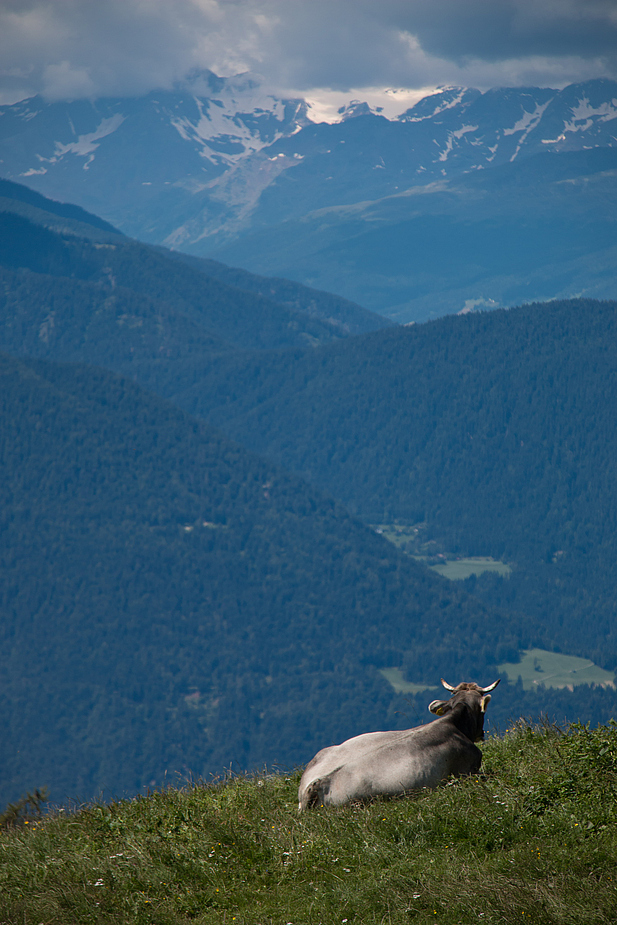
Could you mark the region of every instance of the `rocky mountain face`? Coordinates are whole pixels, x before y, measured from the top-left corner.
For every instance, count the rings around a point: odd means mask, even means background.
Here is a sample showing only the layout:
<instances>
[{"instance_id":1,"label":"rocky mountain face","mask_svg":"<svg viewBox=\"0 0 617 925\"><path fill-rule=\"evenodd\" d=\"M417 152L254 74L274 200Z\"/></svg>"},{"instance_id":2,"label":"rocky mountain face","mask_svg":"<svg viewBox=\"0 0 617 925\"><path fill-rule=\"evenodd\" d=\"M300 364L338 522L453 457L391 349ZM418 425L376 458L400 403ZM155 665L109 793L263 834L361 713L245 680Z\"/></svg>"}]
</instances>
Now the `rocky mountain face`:
<instances>
[{"instance_id":1,"label":"rocky mountain face","mask_svg":"<svg viewBox=\"0 0 617 925\"><path fill-rule=\"evenodd\" d=\"M301 100L281 100L270 96L249 76L223 80L208 72L195 79L191 87L180 92L155 91L141 98L104 99L48 103L38 97L0 108L0 170L3 177L25 183L47 196L79 203L114 222L122 231L159 243L162 239L151 217L170 208L171 204L193 199L241 161L275 143L282 136L293 135L307 123L306 104Z\"/></svg>"},{"instance_id":2,"label":"rocky mountain face","mask_svg":"<svg viewBox=\"0 0 617 925\"><path fill-rule=\"evenodd\" d=\"M423 301L425 288L401 280L401 266L389 260L390 244L376 276L364 277L367 249L357 244L369 227L391 226L392 201L406 222L442 209L444 199L464 205L462 215L477 221L474 202L459 187L484 187L480 198L504 217L512 202L510 176L520 176L519 163L531 162L531 188L550 188L559 204L555 223L563 223L564 184L599 175L594 165L572 177L558 165L573 163L570 155L617 146L617 81L594 80L557 90L544 88L442 89L391 120L358 101L347 106L336 123L312 123L305 100L275 98L248 75L223 80L208 73L196 76L191 86L177 92L154 92L142 98L47 103L37 98L0 108L0 172L54 198L69 200L101 215L125 233L201 256L214 256L257 272L283 276L331 290L405 322L461 309L470 304L504 304L509 287L491 284L494 267L479 272L475 281L452 279L431 307ZM533 298L606 293L589 290L586 269L571 292L553 277L529 294ZM323 225L324 209L327 227L338 226L326 253L307 258L305 231ZM613 164L601 170L602 201L613 198ZM411 250L416 240L398 227L394 236ZM595 209L597 184L592 195L580 208ZM509 192L501 202L500 179L505 177ZM553 216L551 195L543 207L546 215ZM328 271L328 254L338 265ZM345 257L347 245L354 251L354 259ZM534 207L535 192L523 211Z\"/></svg>"}]
</instances>

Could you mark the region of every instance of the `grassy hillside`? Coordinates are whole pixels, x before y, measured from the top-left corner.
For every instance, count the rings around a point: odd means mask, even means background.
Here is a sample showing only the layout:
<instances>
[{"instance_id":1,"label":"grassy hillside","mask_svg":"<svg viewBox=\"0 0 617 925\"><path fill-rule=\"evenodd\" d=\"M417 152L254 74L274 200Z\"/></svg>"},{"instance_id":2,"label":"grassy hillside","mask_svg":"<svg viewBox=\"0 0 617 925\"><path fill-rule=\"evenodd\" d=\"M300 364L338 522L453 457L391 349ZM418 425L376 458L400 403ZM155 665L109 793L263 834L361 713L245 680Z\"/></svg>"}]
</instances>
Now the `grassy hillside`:
<instances>
[{"instance_id":1,"label":"grassy hillside","mask_svg":"<svg viewBox=\"0 0 617 925\"><path fill-rule=\"evenodd\" d=\"M580 726L563 735L555 727L533 728L519 722L502 737L486 740L482 772L476 777L451 782L439 790L392 801L296 813L299 773L234 779L222 784L200 784L164 790L127 802L88 806L73 814L56 814L0 834L0 916L9 925L26 922L179 925L189 922L210 923L322 925L400 923L536 923L540 925L610 925L617 918L617 734L614 724L590 732Z\"/></svg>"}]
</instances>

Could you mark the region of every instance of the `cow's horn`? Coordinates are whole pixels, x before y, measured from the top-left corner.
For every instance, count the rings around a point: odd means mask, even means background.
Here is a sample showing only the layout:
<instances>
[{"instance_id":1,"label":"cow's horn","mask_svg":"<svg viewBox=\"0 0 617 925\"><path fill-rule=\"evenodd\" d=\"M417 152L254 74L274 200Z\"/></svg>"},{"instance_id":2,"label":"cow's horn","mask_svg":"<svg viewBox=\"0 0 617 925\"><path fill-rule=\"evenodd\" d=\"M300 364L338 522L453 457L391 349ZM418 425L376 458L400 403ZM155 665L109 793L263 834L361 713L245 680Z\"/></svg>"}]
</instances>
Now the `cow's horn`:
<instances>
[{"instance_id":1,"label":"cow's horn","mask_svg":"<svg viewBox=\"0 0 617 925\"><path fill-rule=\"evenodd\" d=\"M450 685L449 685L442 677L441 682L445 689L452 693L453 693L458 689Z\"/></svg>"},{"instance_id":2,"label":"cow's horn","mask_svg":"<svg viewBox=\"0 0 617 925\"><path fill-rule=\"evenodd\" d=\"M498 684L499 684L501 679L499 677L499 679L489 686L485 688L482 688L483 693L486 694L495 689Z\"/></svg>"}]
</instances>

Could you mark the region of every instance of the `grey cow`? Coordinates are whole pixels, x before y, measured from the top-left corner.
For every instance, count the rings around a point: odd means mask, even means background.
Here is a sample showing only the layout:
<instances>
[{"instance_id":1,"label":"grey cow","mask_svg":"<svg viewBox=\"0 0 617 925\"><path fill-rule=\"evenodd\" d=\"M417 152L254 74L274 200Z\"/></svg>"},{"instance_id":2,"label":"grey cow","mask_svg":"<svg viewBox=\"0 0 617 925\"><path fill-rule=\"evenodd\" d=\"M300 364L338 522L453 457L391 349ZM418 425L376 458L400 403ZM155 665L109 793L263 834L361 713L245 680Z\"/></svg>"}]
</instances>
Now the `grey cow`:
<instances>
[{"instance_id":1,"label":"grey cow","mask_svg":"<svg viewBox=\"0 0 617 925\"><path fill-rule=\"evenodd\" d=\"M483 754L474 743L484 738L484 715L491 697L489 692L495 689L500 679L484 689L473 682L464 682L453 688L442 679L442 685L453 695L446 701L434 700L428 709L440 718L425 725L402 731L376 732L359 735L340 744L322 749L306 767L299 786L299 810L318 805L341 805L354 800L366 800L379 795L393 796L424 788L434 788L453 774L457 776L478 772Z\"/></svg>"}]
</instances>

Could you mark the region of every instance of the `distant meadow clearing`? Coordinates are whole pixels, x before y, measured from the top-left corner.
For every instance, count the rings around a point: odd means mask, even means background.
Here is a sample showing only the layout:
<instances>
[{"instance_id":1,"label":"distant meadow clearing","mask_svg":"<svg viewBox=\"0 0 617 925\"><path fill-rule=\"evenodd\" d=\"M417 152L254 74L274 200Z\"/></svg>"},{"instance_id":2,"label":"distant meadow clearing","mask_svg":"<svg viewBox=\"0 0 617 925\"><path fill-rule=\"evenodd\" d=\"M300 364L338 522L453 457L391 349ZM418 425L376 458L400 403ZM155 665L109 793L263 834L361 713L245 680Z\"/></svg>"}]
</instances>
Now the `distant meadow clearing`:
<instances>
[{"instance_id":1,"label":"distant meadow clearing","mask_svg":"<svg viewBox=\"0 0 617 925\"><path fill-rule=\"evenodd\" d=\"M534 648L522 652L520 663L504 663L497 666L500 674L506 676L511 683L521 678L524 690L537 690L540 685L550 688L563 689L585 684L591 684L615 688L615 674L601 669L588 659ZM415 694L434 689L436 685L416 683L405 679L402 668L383 668L380 672L397 693L406 693Z\"/></svg>"},{"instance_id":2,"label":"distant meadow clearing","mask_svg":"<svg viewBox=\"0 0 617 925\"><path fill-rule=\"evenodd\" d=\"M615 674L601 669L588 659L534 648L523 652L519 663L502 663L499 668L513 683L519 676L522 680L524 689L530 691L541 684L547 687L558 688L571 688L583 684L592 684L615 687Z\"/></svg>"}]
</instances>

